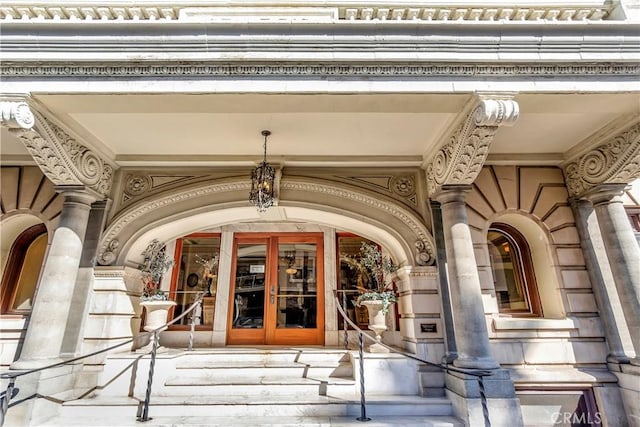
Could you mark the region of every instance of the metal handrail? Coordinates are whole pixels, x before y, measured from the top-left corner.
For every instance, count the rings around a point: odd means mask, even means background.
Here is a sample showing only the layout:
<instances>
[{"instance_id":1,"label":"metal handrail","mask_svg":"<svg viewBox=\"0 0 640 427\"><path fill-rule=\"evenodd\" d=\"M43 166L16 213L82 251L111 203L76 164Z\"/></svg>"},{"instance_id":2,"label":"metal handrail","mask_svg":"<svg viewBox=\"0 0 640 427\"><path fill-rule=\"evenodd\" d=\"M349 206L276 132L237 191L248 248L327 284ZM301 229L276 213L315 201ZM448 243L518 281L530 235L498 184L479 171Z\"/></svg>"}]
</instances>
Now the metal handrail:
<instances>
[{"instance_id":1,"label":"metal handrail","mask_svg":"<svg viewBox=\"0 0 640 427\"><path fill-rule=\"evenodd\" d=\"M195 309L198 305L202 303L202 295L198 295L192 305L177 317L153 330L144 332L122 342L97 351L48 365L27 370L19 370L4 372L0 372L0 379L9 379L9 383L4 393L0 397L0 426L3 425L5 416L12 396L16 378L33 373L65 365L110 351L145 337L146 336L153 336L153 346L151 351L152 359L155 359L155 354L158 344L158 334L169 326L181 320ZM150 370L150 379L153 374L153 368L151 365ZM145 401L145 405L148 410L148 397ZM149 393L150 389L146 391Z\"/></svg>"},{"instance_id":2,"label":"metal handrail","mask_svg":"<svg viewBox=\"0 0 640 427\"><path fill-rule=\"evenodd\" d=\"M342 306L338 296L339 290L334 290L334 294L337 308L345 323L344 334L345 332L345 349L348 342L346 323L352 327L359 335L360 378L361 396L361 416L355 419L359 421L368 421L371 419L366 416L366 406L364 382L363 342L363 336L385 348L392 352L406 357L439 369L445 372L449 371L477 377L479 385L479 391L483 412L485 427L490 427L486 397L484 390L483 377L494 375L492 371L479 369L463 369L444 364L439 364L427 361L416 356L397 349L386 344L367 334L350 319ZM343 297L342 305L346 303Z\"/></svg>"}]
</instances>

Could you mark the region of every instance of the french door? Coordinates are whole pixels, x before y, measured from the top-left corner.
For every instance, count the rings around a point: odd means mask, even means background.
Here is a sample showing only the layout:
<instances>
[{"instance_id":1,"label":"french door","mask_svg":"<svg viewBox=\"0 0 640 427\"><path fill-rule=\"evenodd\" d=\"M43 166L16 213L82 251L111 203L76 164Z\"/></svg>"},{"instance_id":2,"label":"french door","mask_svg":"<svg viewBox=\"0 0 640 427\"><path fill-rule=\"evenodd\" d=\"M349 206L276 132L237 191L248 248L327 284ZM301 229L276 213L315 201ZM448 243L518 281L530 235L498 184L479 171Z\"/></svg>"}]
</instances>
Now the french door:
<instances>
[{"instance_id":1,"label":"french door","mask_svg":"<svg viewBox=\"0 0 640 427\"><path fill-rule=\"evenodd\" d=\"M280 233L276 234L256 233L237 233L234 240L234 248L228 326L228 344L275 345L322 345L324 341L324 305L323 238L322 233Z\"/></svg>"}]
</instances>

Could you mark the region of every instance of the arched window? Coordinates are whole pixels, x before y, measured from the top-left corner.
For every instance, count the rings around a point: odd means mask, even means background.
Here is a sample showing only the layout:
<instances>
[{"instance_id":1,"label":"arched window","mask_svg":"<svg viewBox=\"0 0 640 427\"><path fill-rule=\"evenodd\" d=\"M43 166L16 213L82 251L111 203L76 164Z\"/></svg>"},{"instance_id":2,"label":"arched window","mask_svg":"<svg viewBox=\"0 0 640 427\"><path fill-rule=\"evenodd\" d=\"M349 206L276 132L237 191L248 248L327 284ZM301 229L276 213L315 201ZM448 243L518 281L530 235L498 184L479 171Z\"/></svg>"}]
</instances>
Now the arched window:
<instances>
[{"instance_id":1,"label":"arched window","mask_svg":"<svg viewBox=\"0 0 640 427\"><path fill-rule=\"evenodd\" d=\"M48 236L46 228L43 224L38 224L27 229L17 237L10 251L2 279L1 314L26 314L30 312L37 284L47 247L48 241Z\"/></svg>"},{"instance_id":2,"label":"arched window","mask_svg":"<svg viewBox=\"0 0 640 427\"><path fill-rule=\"evenodd\" d=\"M493 223L489 229L487 239L498 306L501 313L524 316L543 316L529 247L524 237L514 227L501 223Z\"/></svg>"}]
</instances>

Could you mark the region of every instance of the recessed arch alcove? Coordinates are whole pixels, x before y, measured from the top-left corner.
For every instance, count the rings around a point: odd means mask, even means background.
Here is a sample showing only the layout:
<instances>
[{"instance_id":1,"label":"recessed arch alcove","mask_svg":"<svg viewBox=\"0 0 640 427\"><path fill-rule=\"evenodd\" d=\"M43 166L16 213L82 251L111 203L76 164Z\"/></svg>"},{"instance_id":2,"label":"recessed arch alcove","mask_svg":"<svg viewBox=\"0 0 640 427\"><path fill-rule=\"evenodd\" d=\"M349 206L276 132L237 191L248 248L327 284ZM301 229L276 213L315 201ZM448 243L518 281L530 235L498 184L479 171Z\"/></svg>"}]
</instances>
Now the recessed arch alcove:
<instances>
[{"instance_id":1,"label":"recessed arch alcove","mask_svg":"<svg viewBox=\"0 0 640 427\"><path fill-rule=\"evenodd\" d=\"M105 265L122 265L139 262L141 253L151 240L168 241L193 232L235 223L262 222L281 222L317 224L355 233L375 241L382 245L400 265L414 265L420 262L430 263L433 252L433 238L423 219L399 203L364 190L355 190L345 185L282 179L279 206L268 209L266 213L260 214L246 201L250 185L245 181L218 181L175 189L138 202L113 218L103 235L98 256L99 263Z\"/></svg>"}]
</instances>

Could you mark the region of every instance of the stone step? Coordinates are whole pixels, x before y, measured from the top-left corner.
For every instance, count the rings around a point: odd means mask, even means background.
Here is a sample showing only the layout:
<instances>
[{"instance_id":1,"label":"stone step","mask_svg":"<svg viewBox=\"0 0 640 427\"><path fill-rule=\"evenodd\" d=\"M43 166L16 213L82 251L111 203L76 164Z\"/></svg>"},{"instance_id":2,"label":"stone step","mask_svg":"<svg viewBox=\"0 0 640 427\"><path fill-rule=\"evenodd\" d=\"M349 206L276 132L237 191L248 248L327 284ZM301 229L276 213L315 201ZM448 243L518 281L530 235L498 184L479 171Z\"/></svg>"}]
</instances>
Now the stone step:
<instances>
[{"instance_id":1,"label":"stone step","mask_svg":"<svg viewBox=\"0 0 640 427\"><path fill-rule=\"evenodd\" d=\"M176 359L176 368L197 366L203 363L216 365L225 364L222 362L233 363L253 362L274 363L298 363L315 365L330 362L334 363L350 361L350 357L348 352L344 350L323 349L319 348L289 349L271 349L226 347L223 349L211 349L195 350L191 352L185 352Z\"/></svg>"},{"instance_id":2,"label":"stone step","mask_svg":"<svg viewBox=\"0 0 640 427\"><path fill-rule=\"evenodd\" d=\"M176 369L176 376L188 378L199 377L215 377L226 378L231 377L239 379L267 376L272 376L298 378L310 377L314 378L323 377L352 377L353 373L351 365L316 366L312 366L296 363L285 363L239 362L222 365L216 365L209 363L203 366Z\"/></svg>"},{"instance_id":3,"label":"stone step","mask_svg":"<svg viewBox=\"0 0 640 427\"><path fill-rule=\"evenodd\" d=\"M355 416L297 417L270 416L262 417L188 416L183 417L169 416L154 416L148 421L144 423L145 427L173 426L206 427L229 427L233 426L256 427L346 427L350 426L383 427L464 427L463 423L455 417L449 416L388 416L370 416L371 420L365 423L357 420ZM47 426L85 427L89 425L93 427L138 427L142 424L133 417L112 416L103 418L98 421L92 417L57 417L48 420L38 425Z\"/></svg>"},{"instance_id":4,"label":"stone step","mask_svg":"<svg viewBox=\"0 0 640 427\"><path fill-rule=\"evenodd\" d=\"M176 396L196 395L201 396L214 396L235 395L239 394L251 396L280 395L290 395L295 394L302 397L324 394L346 393L354 392L356 385L353 379L332 378L317 379L311 378L269 377L261 377L240 379L231 377L227 378L216 377L212 378L198 377L189 378L179 377L167 378L164 386L153 389L153 395Z\"/></svg>"},{"instance_id":5,"label":"stone step","mask_svg":"<svg viewBox=\"0 0 640 427\"><path fill-rule=\"evenodd\" d=\"M278 416L290 417L347 416L358 416L360 412L360 398L355 392L338 396L267 395L259 397L241 394L206 396L201 395L152 397L148 413L154 417L210 416L211 415L230 417L255 417ZM449 400L440 398L423 398L415 396L368 396L366 409L368 416L452 416L452 407ZM116 414L123 417L135 417L142 399L98 397L67 402L62 405L59 416L64 418L71 417L86 417L93 416L96 420Z\"/></svg>"}]
</instances>

